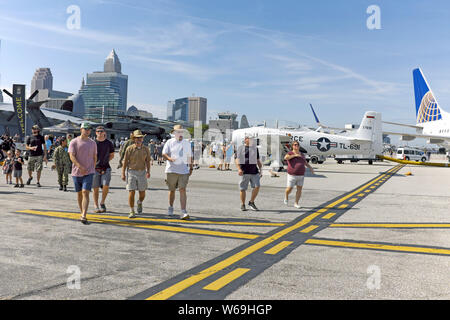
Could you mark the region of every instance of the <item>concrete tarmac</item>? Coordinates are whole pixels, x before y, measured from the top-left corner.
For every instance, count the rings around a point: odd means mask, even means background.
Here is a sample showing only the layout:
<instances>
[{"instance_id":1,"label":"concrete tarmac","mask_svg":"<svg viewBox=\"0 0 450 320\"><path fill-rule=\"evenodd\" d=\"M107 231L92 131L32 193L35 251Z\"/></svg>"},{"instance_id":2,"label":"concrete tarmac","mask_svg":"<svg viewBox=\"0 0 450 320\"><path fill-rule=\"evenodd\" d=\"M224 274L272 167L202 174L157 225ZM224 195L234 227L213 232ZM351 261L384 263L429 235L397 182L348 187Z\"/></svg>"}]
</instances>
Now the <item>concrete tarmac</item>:
<instances>
[{"instance_id":1,"label":"concrete tarmac","mask_svg":"<svg viewBox=\"0 0 450 320\"><path fill-rule=\"evenodd\" d=\"M44 167L41 181L42 187L37 189L35 173L31 185L19 189L0 181L0 201L2 210L0 217L0 299L7 299L201 299L224 299L247 300L278 299L450 299L450 168L405 166L387 162L338 164L330 158L322 165L314 165L315 176L307 172L301 200L301 210L293 207L294 191L287 207L283 202L287 173L279 173L280 177L273 178L265 171L260 192L255 202L260 211L240 211L237 170L221 171L203 166L191 176L188 187L188 211L191 217L189 221L179 220L180 209L178 193L175 202L175 218L167 217L168 194L164 179L164 166L153 165L143 214L136 219L128 219L128 193L117 169L117 154L112 163L113 171L110 192L106 201L107 213L93 215L92 195L88 215L89 225L81 225L72 181L69 182L69 192L58 191L56 172ZM24 183L28 175L24 172Z\"/></svg>"}]
</instances>

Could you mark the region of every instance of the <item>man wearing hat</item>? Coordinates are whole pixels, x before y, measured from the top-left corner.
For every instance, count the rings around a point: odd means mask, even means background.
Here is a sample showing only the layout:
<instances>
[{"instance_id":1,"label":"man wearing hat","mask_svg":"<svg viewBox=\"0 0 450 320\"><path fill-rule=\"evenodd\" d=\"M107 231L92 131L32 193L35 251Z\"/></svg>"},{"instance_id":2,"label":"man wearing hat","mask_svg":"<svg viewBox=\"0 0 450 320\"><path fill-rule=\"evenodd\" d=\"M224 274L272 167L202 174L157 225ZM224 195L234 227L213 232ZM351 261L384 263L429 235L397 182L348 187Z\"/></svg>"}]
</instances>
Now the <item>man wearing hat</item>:
<instances>
[{"instance_id":1,"label":"man wearing hat","mask_svg":"<svg viewBox=\"0 0 450 320\"><path fill-rule=\"evenodd\" d=\"M137 213L142 215L143 209L142 204L145 198L145 193L148 186L147 178L148 180L150 177L151 156L149 148L143 145L144 136L140 130L135 130L132 134L134 143L129 146L126 150L124 156L122 170L122 180L127 182L127 189L129 192L128 200L130 208L129 218L133 218L137 215L134 210L135 195L136 189L139 193L139 199L137 202Z\"/></svg>"},{"instance_id":2,"label":"man wearing hat","mask_svg":"<svg viewBox=\"0 0 450 320\"><path fill-rule=\"evenodd\" d=\"M77 191L78 203L80 209L81 217L80 221L84 224L88 223L86 216L89 204L89 195L92 188L93 178L95 171L95 165L97 161L97 143L89 137L91 132L92 126L87 122L83 122L80 128L81 135L71 141L68 151L72 162L72 173L71 173L73 180L76 193Z\"/></svg>"},{"instance_id":3,"label":"man wearing hat","mask_svg":"<svg viewBox=\"0 0 450 320\"><path fill-rule=\"evenodd\" d=\"M192 154L191 146L189 142L183 138L183 135L187 133L187 131L183 129L181 125L175 125L172 132L175 137L168 140L165 144L162 153L163 157L167 160L165 172L167 176L166 180L169 190L169 202L168 215L173 216L173 205L175 198L175 192L178 187L180 196L181 215L181 219L189 219L186 209L186 204L187 200L186 189L189 178L193 171Z\"/></svg>"},{"instance_id":4,"label":"man wearing hat","mask_svg":"<svg viewBox=\"0 0 450 320\"><path fill-rule=\"evenodd\" d=\"M41 187L40 182L43 161L47 162L47 150L44 137L40 133L40 129L38 125L33 125L32 130L32 136L28 137L26 141L26 149L29 151L30 155L28 162L28 173L29 177L26 184L30 185L32 178L33 180L32 173L35 170L37 174L37 187Z\"/></svg>"}]
</instances>

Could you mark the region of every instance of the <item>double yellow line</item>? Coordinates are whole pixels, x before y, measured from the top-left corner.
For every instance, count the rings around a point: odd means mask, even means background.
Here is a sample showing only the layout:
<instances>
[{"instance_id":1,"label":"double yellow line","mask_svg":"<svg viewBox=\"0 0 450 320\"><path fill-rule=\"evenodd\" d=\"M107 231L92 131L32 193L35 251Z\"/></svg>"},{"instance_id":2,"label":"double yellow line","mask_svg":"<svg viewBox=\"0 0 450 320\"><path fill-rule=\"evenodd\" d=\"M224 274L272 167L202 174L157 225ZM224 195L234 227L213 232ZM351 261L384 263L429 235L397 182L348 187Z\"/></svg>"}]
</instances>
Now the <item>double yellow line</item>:
<instances>
[{"instance_id":1,"label":"double yellow line","mask_svg":"<svg viewBox=\"0 0 450 320\"><path fill-rule=\"evenodd\" d=\"M288 234L306 225L323 213L337 205L343 202L347 199L354 196L395 170L400 166L396 166L373 180L354 191L328 205L324 208L316 211L293 225L285 228L274 234L217 263L203 270L198 273L172 285L165 289L147 298L146 300L166 300L201 281L234 264ZM231 279L235 279L235 277L231 277ZM245 270L246 273L249 270Z\"/></svg>"}]
</instances>

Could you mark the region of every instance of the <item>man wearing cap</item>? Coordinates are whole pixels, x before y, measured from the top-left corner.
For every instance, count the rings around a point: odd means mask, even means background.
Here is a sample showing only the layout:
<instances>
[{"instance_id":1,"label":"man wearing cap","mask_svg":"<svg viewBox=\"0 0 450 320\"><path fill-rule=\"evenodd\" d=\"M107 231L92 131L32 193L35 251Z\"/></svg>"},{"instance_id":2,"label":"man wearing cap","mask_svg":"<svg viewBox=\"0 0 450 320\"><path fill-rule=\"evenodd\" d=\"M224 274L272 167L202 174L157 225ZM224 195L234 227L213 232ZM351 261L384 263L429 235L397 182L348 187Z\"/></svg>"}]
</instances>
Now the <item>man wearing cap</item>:
<instances>
[{"instance_id":1,"label":"man wearing cap","mask_svg":"<svg viewBox=\"0 0 450 320\"><path fill-rule=\"evenodd\" d=\"M129 218L133 218L137 215L134 210L135 194L137 189L139 193L139 199L137 202L137 213L142 215L143 208L142 204L145 198L145 193L148 186L147 178L148 180L150 177L150 162L151 156L149 148L143 145L144 136L140 130L135 130L132 134L134 143L129 146L125 151L122 169L122 180L127 182L127 189L129 192L128 200L130 208Z\"/></svg>"},{"instance_id":2,"label":"man wearing cap","mask_svg":"<svg viewBox=\"0 0 450 320\"><path fill-rule=\"evenodd\" d=\"M32 130L32 136L28 137L26 141L26 150L29 150L30 156L28 162L28 173L29 177L26 183L28 185L30 185L32 178L33 180L32 173L35 170L37 174L37 187L41 187L40 182L43 161L47 162L47 150L45 141L44 137L40 133L40 129L38 125L33 125Z\"/></svg>"},{"instance_id":3,"label":"man wearing cap","mask_svg":"<svg viewBox=\"0 0 450 320\"><path fill-rule=\"evenodd\" d=\"M187 200L186 189L190 175L192 174L193 169L191 145L187 140L183 139L183 136L187 131L183 129L181 125L175 125L172 133L176 136L168 140L165 144L161 155L167 160L165 172L167 176L166 180L169 190L169 202L168 215L173 216L173 205L175 198L175 192L178 187L180 196L181 215L181 219L189 219L186 209L186 204Z\"/></svg>"},{"instance_id":4,"label":"man wearing cap","mask_svg":"<svg viewBox=\"0 0 450 320\"><path fill-rule=\"evenodd\" d=\"M78 204L80 209L81 217L80 221L84 224L88 223L86 216L89 204L89 195L92 188L93 178L95 171L95 165L97 161L97 143L89 137L91 132L91 126L88 122L84 122L81 126L81 135L71 141L68 151L72 162L72 174L75 190L77 192Z\"/></svg>"},{"instance_id":5,"label":"man wearing cap","mask_svg":"<svg viewBox=\"0 0 450 320\"><path fill-rule=\"evenodd\" d=\"M105 200L109 191L109 186L111 178L111 168L109 163L114 157L114 145L111 141L107 139L106 131L103 126L98 126L96 129L97 159L97 162L95 168L95 172L93 182L93 194L95 209L95 213L106 212ZM99 197L99 190L100 186L102 189L102 196L100 204L100 208L98 203Z\"/></svg>"}]
</instances>

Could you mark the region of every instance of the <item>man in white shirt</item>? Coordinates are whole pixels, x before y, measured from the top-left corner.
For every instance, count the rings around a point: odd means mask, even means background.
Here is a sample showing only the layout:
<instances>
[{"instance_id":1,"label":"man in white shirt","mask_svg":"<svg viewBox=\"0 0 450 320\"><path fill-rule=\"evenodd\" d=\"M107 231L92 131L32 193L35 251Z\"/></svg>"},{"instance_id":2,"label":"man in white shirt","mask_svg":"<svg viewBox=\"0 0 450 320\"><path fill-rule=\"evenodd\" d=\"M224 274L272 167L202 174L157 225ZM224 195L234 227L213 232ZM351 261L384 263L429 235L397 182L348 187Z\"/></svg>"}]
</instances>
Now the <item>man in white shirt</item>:
<instances>
[{"instance_id":1,"label":"man in white shirt","mask_svg":"<svg viewBox=\"0 0 450 320\"><path fill-rule=\"evenodd\" d=\"M167 175L166 182L169 189L169 202L168 215L173 216L173 205L175 198L175 192L178 187L180 193L181 219L189 219L186 209L187 196L186 195L186 189L190 175L191 175L193 170L191 144L183 138L183 134L186 132L181 125L175 125L172 132L175 136L175 138L169 139L164 145L162 156L167 160L165 172Z\"/></svg>"}]
</instances>

